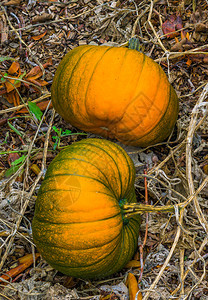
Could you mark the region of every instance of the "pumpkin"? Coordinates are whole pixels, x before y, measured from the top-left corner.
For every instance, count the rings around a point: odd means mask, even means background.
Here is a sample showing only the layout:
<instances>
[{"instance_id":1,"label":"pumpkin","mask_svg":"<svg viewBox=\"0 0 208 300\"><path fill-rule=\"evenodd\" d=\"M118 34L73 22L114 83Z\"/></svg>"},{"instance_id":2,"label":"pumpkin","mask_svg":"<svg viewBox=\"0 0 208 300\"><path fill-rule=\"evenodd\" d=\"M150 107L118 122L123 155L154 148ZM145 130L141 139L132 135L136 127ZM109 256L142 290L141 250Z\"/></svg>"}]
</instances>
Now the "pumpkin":
<instances>
[{"instance_id":1,"label":"pumpkin","mask_svg":"<svg viewBox=\"0 0 208 300\"><path fill-rule=\"evenodd\" d=\"M85 45L74 48L67 54L60 63L55 74L51 91L52 99L52 103L56 111L68 122L72 125L82 130L96 134L107 138L116 139L124 144L128 144L134 146L148 146L163 141L170 135L176 122L178 114L178 98L175 91L169 82L165 73L159 65L150 58L134 49L104 46Z\"/></svg>"},{"instance_id":2,"label":"pumpkin","mask_svg":"<svg viewBox=\"0 0 208 300\"><path fill-rule=\"evenodd\" d=\"M38 250L50 265L61 272L70 276L82 278L101 278L112 274L122 269L125 264L131 259L137 247L137 242L140 223L140 217L136 216L126 219L121 208L126 202L131 203L137 202L134 189L135 169L132 160L122 148L111 141L100 139L85 139L68 146L60 152L50 164L38 193L32 225L33 238Z\"/></svg>"}]
</instances>

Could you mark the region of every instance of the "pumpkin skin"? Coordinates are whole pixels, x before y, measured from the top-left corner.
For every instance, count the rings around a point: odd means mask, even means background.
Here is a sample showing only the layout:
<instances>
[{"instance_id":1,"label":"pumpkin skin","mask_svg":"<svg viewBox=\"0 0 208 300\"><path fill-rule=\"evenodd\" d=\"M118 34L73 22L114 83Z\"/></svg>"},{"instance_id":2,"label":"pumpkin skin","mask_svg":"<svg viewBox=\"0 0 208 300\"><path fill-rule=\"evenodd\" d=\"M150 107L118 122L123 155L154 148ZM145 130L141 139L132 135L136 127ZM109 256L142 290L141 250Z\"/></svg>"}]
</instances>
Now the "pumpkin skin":
<instances>
[{"instance_id":1,"label":"pumpkin skin","mask_svg":"<svg viewBox=\"0 0 208 300\"><path fill-rule=\"evenodd\" d=\"M82 278L101 278L112 274L122 269L125 264L131 259L137 247L137 242L140 225L140 217L136 216L126 219L122 214L122 202L136 202L134 186L135 176L135 169L132 160L120 146L109 141L101 139L87 139L75 143L62 150L49 165L46 175L38 193L32 225L33 238L38 250L47 262L56 269L67 275Z\"/></svg>"},{"instance_id":2,"label":"pumpkin skin","mask_svg":"<svg viewBox=\"0 0 208 300\"><path fill-rule=\"evenodd\" d=\"M179 107L178 98L173 88L168 81L166 74L158 64L144 54L132 49L103 46L85 45L75 48L66 55L60 63L55 74L51 91L52 99L52 103L56 111L68 122L72 125L82 130L100 135L106 138L116 139L124 144L142 147L152 145L165 140L171 133L177 119Z\"/></svg>"}]
</instances>

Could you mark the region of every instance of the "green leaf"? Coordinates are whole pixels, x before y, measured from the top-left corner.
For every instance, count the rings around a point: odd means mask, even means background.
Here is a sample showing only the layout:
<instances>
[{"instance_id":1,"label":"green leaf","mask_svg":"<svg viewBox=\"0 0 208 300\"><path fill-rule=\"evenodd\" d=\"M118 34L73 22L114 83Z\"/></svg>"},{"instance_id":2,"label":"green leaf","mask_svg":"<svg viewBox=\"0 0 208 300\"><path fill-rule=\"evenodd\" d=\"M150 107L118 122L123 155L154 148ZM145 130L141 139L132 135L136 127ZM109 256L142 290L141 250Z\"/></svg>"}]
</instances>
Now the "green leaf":
<instances>
[{"instance_id":1,"label":"green leaf","mask_svg":"<svg viewBox=\"0 0 208 300\"><path fill-rule=\"evenodd\" d=\"M7 178L14 174L15 172L16 174L16 172L19 168L21 166L14 166L10 168L4 173L5 178L6 177Z\"/></svg>"},{"instance_id":2,"label":"green leaf","mask_svg":"<svg viewBox=\"0 0 208 300\"><path fill-rule=\"evenodd\" d=\"M56 139L56 140L53 146L53 150L55 150L58 144L59 140L60 139Z\"/></svg>"},{"instance_id":3,"label":"green leaf","mask_svg":"<svg viewBox=\"0 0 208 300\"><path fill-rule=\"evenodd\" d=\"M24 73L19 76L17 80L15 80L14 85L18 83L21 79L24 79L22 78L26 75L26 71L24 71ZM19 81L19 79L20 79L20 80Z\"/></svg>"},{"instance_id":4,"label":"green leaf","mask_svg":"<svg viewBox=\"0 0 208 300\"><path fill-rule=\"evenodd\" d=\"M7 56L4 56L0 57L0 62L2 62L6 60L10 60L14 61L16 60L12 58Z\"/></svg>"},{"instance_id":5,"label":"green leaf","mask_svg":"<svg viewBox=\"0 0 208 300\"><path fill-rule=\"evenodd\" d=\"M3 73L5 74L1 77L1 81L2 83L6 81L6 78L5 80L4 76L8 76L8 74L7 73Z\"/></svg>"},{"instance_id":6,"label":"green leaf","mask_svg":"<svg viewBox=\"0 0 208 300\"><path fill-rule=\"evenodd\" d=\"M63 132L62 135L62 136L71 135L72 132L69 130L67 130Z\"/></svg>"},{"instance_id":7,"label":"green leaf","mask_svg":"<svg viewBox=\"0 0 208 300\"><path fill-rule=\"evenodd\" d=\"M52 138L56 140L60 138L57 136L52 136Z\"/></svg>"},{"instance_id":8,"label":"green leaf","mask_svg":"<svg viewBox=\"0 0 208 300\"><path fill-rule=\"evenodd\" d=\"M8 121L8 124L11 129L18 135L22 137L24 135L19 131Z\"/></svg>"},{"instance_id":9,"label":"green leaf","mask_svg":"<svg viewBox=\"0 0 208 300\"><path fill-rule=\"evenodd\" d=\"M43 114L39 107L38 107L36 103L29 101L28 100L28 105L30 112L34 114L36 118L40 121Z\"/></svg>"},{"instance_id":10,"label":"green leaf","mask_svg":"<svg viewBox=\"0 0 208 300\"><path fill-rule=\"evenodd\" d=\"M58 134L60 134L61 129L59 129L55 126L53 126L52 129Z\"/></svg>"},{"instance_id":11,"label":"green leaf","mask_svg":"<svg viewBox=\"0 0 208 300\"><path fill-rule=\"evenodd\" d=\"M23 163L25 161L26 157L24 154L23 156L22 156L11 163L11 166L16 166Z\"/></svg>"}]
</instances>

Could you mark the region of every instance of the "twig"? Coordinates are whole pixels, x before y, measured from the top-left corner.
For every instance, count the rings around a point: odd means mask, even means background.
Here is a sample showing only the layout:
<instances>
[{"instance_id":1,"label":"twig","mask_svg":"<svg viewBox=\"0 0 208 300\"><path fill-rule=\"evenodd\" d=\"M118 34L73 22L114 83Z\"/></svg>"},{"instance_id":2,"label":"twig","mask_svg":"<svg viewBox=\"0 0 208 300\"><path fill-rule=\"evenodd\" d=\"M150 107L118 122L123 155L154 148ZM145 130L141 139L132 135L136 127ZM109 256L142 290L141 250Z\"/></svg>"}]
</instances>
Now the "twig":
<instances>
[{"instance_id":1,"label":"twig","mask_svg":"<svg viewBox=\"0 0 208 300\"><path fill-rule=\"evenodd\" d=\"M143 299L143 300L147 300L150 294L155 288L155 287L159 281L162 276L162 275L166 268L173 254L179 240L181 232L181 227L179 226L178 225L176 235L173 243L169 253L160 271L154 281L149 288L149 289L145 295ZM181 222L183 218L184 208L180 214L179 221L180 222Z\"/></svg>"},{"instance_id":2,"label":"twig","mask_svg":"<svg viewBox=\"0 0 208 300\"><path fill-rule=\"evenodd\" d=\"M188 184L190 192L190 195L194 195L195 191L192 174L192 145L194 133L196 129L197 123L198 113L198 109L199 105L203 102L206 97L208 93L208 83L204 88L197 102L192 111L192 115L187 136L186 153L186 172ZM198 218L200 223L204 229L207 235L208 233L208 223L201 210L197 197L194 197L194 204L197 215Z\"/></svg>"},{"instance_id":3,"label":"twig","mask_svg":"<svg viewBox=\"0 0 208 300\"><path fill-rule=\"evenodd\" d=\"M139 14L133 26L132 33L131 32L131 37L134 37L135 35L137 25L141 17L149 10L149 6L147 7L146 7L140 15Z\"/></svg>"},{"instance_id":4,"label":"twig","mask_svg":"<svg viewBox=\"0 0 208 300\"><path fill-rule=\"evenodd\" d=\"M11 112L19 110L22 108L23 108L28 105L27 104L26 102L25 104L23 104L10 108L3 110L0 111L0 115L2 114ZM31 101L31 102L36 103L40 102L45 99L50 97L51 95L51 93L47 93L36 99Z\"/></svg>"},{"instance_id":5,"label":"twig","mask_svg":"<svg viewBox=\"0 0 208 300\"><path fill-rule=\"evenodd\" d=\"M144 238L143 243L139 245L140 255L141 268L140 272L139 281L138 279L139 283L142 279L144 269L143 256L143 250L146 244L148 233L148 212L146 212L146 223L145 234ZM147 179L145 176L144 180L145 190L145 205L148 205L148 196L147 183ZM144 170L144 174L146 175L146 170Z\"/></svg>"},{"instance_id":6,"label":"twig","mask_svg":"<svg viewBox=\"0 0 208 300\"><path fill-rule=\"evenodd\" d=\"M156 32L151 22L152 11L153 9L154 2L155 1L151 0L150 11L148 17L148 22L158 42L161 47L165 53L168 53L167 49L165 48L160 39L160 38Z\"/></svg>"}]
</instances>

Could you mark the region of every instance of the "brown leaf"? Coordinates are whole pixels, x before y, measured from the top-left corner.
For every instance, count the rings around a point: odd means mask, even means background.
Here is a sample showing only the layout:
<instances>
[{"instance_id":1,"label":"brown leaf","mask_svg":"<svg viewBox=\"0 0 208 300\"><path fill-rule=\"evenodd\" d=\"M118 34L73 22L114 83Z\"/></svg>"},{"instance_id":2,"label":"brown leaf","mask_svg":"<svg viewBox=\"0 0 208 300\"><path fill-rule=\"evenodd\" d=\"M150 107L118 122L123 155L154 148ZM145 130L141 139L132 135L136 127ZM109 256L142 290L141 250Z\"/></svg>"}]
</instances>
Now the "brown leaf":
<instances>
[{"instance_id":1,"label":"brown leaf","mask_svg":"<svg viewBox=\"0 0 208 300\"><path fill-rule=\"evenodd\" d=\"M182 39L182 40L178 42L174 45L171 47L171 51L175 51L174 52L183 50L182 46L186 43L187 39L186 41L186 38Z\"/></svg>"},{"instance_id":2,"label":"brown leaf","mask_svg":"<svg viewBox=\"0 0 208 300\"><path fill-rule=\"evenodd\" d=\"M203 166L203 170L206 175L208 175L208 164L207 164Z\"/></svg>"},{"instance_id":3,"label":"brown leaf","mask_svg":"<svg viewBox=\"0 0 208 300\"><path fill-rule=\"evenodd\" d=\"M19 154L17 153L10 153L8 156L7 160L10 167L11 167L11 163L20 158Z\"/></svg>"},{"instance_id":4,"label":"brown leaf","mask_svg":"<svg viewBox=\"0 0 208 300\"><path fill-rule=\"evenodd\" d=\"M33 25L35 23L40 23L44 22L48 20L51 20L52 18L51 14L45 13L44 13L41 15L33 17L32 21Z\"/></svg>"},{"instance_id":5,"label":"brown leaf","mask_svg":"<svg viewBox=\"0 0 208 300\"><path fill-rule=\"evenodd\" d=\"M38 86L43 87L41 86L45 86L49 83L44 80L39 79L35 79L35 76L34 78L32 77L28 78L27 77L27 81L32 83Z\"/></svg>"},{"instance_id":6,"label":"brown leaf","mask_svg":"<svg viewBox=\"0 0 208 300\"><path fill-rule=\"evenodd\" d=\"M30 70L28 74L26 74L25 78L27 78L27 79L31 77L36 77L33 79L36 79L42 76L43 73L42 72L41 68L38 66L36 66Z\"/></svg>"},{"instance_id":7,"label":"brown leaf","mask_svg":"<svg viewBox=\"0 0 208 300\"><path fill-rule=\"evenodd\" d=\"M15 106L21 105L20 104L19 95L16 90L15 90L11 91L12 92L6 94L6 98L9 103L13 103L14 105Z\"/></svg>"},{"instance_id":8,"label":"brown leaf","mask_svg":"<svg viewBox=\"0 0 208 300\"><path fill-rule=\"evenodd\" d=\"M19 87L21 86L21 82L16 80L18 80L18 77L14 76L13 75L13 79L7 79L4 84L5 84L5 85L7 92L8 93L9 93L14 90L14 89Z\"/></svg>"},{"instance_id":9,"label":"brown leaf","mask_svg":"<svg viewBox=\"0 0 208 300\"><path fill-rule=\"evenodd\" d=\"M132 273L128 273L127 282L127 286L129 290L129 300L134 300L137 295L137 300L141 300L142 299L142 295L140 291L139 293L138 283L136 278Z\"/></svg>"},{"instance_id":10,"label":"brown leaf","mask_svg":"<svg viewBox=\"0 0 208 300\"><path fill-rule=\"evenodd\" d=\"M167 38L173 38L179 34L179 33L175 31L183 28L182 21L181 17L179 16L174 15L170 15L168 19L162 24L162 27L163 33L167 35Z\"/></svg>"},{"instance_id":11,"label":"brown leaf","mask_svg":"<svg viewBox=\"0 0 208 300\"><path fill-rule=\"evenodd\" d=\"M49 57L46 63L44 64L43 65L44 68L48 68L46 67L51 66L53 65L52 61L52 57Z\"/></svg>"},{"instance_id":12,"label":"brown leaf","mask_svg":"<svg viewBox=\"0 0 208 300\"><path fill-rule=\"evenodd\" d=\"M39 40L43 37L44 37L47 32L46 30L45 32L41 34L36 36L34 36L30 37L34 40Z\"/></svg>"},{"instance_id":13,"label":"brown leaf","mask_svg":"<svg viewBox=\"0 0 208 300\"><path fill-rule=\"evenodd\" d=\"M0 119L0 126L3 126L6 122L7 124L7 119L6 118L2 119L4 118Z\"/></svg>"},{"instance_id":14,"label":"brown leaf","mask_svg":"<svg viewBox=\"0 0 208 300\"><path fill-rule=\"evenodd\" d=\"M11 0L3 4L7 6L12 5L19 5L21 1L22 0Z\"/></svg>"},{"instance_id":15,"label":"brown leaf","mask_svg":"<svg viewBox=\"0 0 208 300\"><path fill-rule=\"evenodd\" d=\"M27 80L32 80L32 81L36 79L37 79L43 75L43 73L40 67L41 66L36 66L30 70L28 74L26 74L25 78L27 78ZM47 68L47 67L52 65L52 57L50 57L44 65L43 63L43 68Z\"/></svg>"},{"instance_id":16,"label":"brown leaf","mask_svg":"<svg viewBox=\"0 0 208 300\"><path fill-rule=\"evenodd\" d=\"M20 66L18 62L14 61L11 65L8 71L8 73L12 75L16 73L20 68Z\"/></svg>"},{"instance_id":17,"label":"brown leaf","mask_svg":"<svg viewBox=\"0 0 208 300\"><path fill-rule=\"evenodd\" d=\"M141 266L140 261L136 260L132 260L128 262L125 266L125 268L140 268Z\"/></svg>"},{"instance_id":18,"label":"brown leaf","mask_svg":"<svg viewBox=\"0 0 208 300\"><path fill-rule=\"evenodd\" d=\"M44 101L37 103L37 106L42 110L40 111L44 111L47 107L50 100L45 100L47 101ZM19 113L21 114L28 113L28 112L27 108L22 108L22 109L16 112L16 114L20 114ZM52 103L50 103L49 108L50 108L54 107L52 105Z\"/></svg>"}]
</instances>

